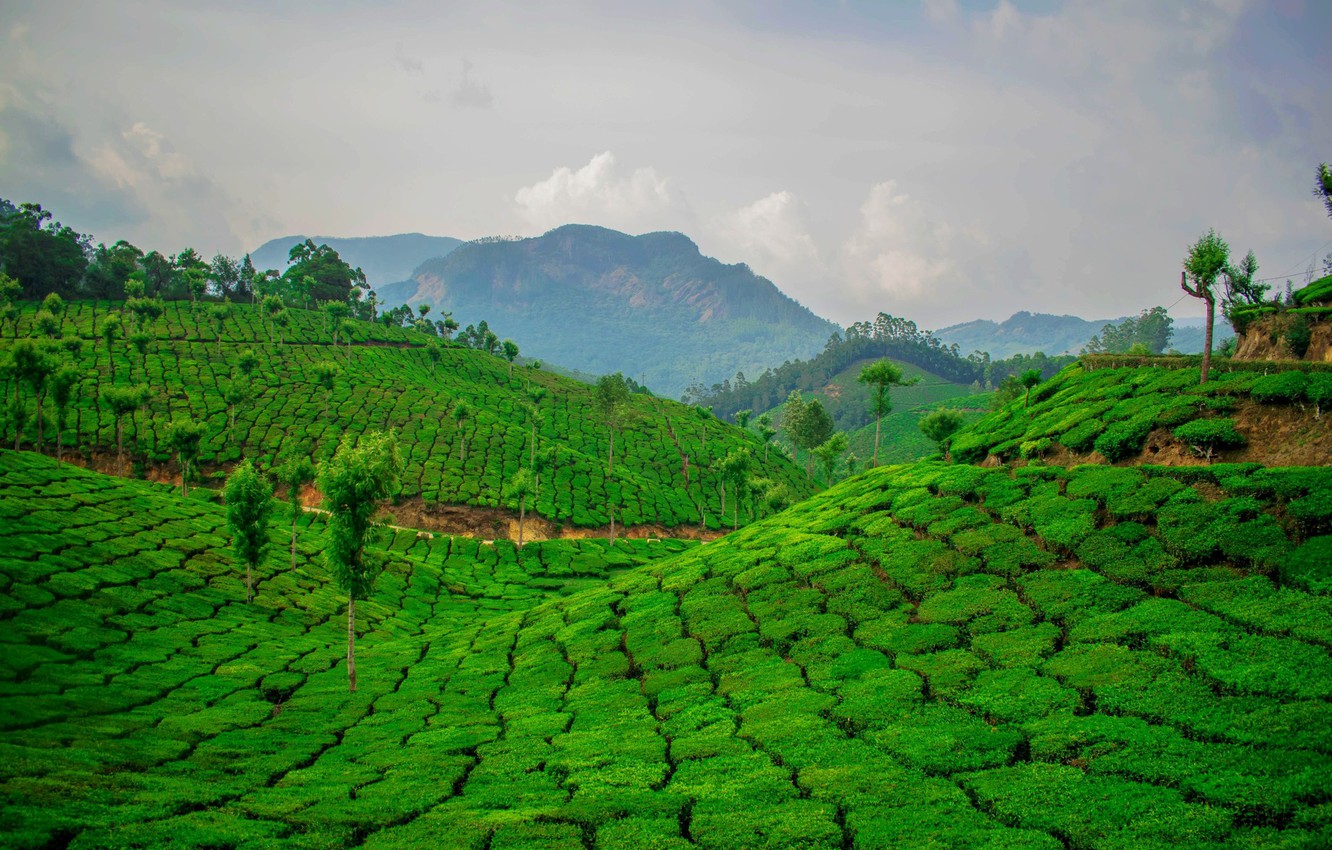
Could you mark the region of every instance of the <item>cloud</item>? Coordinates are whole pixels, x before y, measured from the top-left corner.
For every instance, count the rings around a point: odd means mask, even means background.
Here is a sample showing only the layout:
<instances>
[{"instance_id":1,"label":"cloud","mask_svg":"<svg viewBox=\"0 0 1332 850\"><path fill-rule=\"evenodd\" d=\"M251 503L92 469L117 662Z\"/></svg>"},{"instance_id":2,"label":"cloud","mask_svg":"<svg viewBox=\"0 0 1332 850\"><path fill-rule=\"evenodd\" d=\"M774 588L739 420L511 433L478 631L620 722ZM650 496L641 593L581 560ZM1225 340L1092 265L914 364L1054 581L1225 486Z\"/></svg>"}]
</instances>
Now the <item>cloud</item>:
<instances>
[{"instance_id":1,"label":"cloud","mask_svg":"<svg viewBox=\"0 0 1332 850\"><path fill-rule=\"evenodd\" d=\"M950 225L932 219L918 202L899 190L894 180L874 184L860 209L860 225L843 245L842 258L849 283L862 300L895 303L919 303L926 300L942 280L957 277L958 268L950 255L956 236Z\"/></svg>"},{"instance_id":2,"label":"cloud","mask_svg":"<svg viewBox=\"0 0 1332 850\"><path fill-rule=\"evenodd\" d=\"M457 108L471 108L486 109L492 107L494 99L488 84L472 78L471 74L473 67L471 62L464 59L462 65L462 74L458 86L451 94L451 102Z\"/></svg>"},{"instance_id":3,"label":"cloud","mask_svg":"<svg viewBox=\"0 0 1332 850\"><path fill-rule=\"evenodd\" d=\"M924 0L923 6L927 19L936 24L945 25L955 22L959 15L959 11L956 0Z\"/></svg>"},{"instance_id":4,"label":"cloud","mask_svg":"<svg viewBox=\"0 0 1332 850\"><path fill-rule=\"evenodd\" d=\"M741 259L758 273L768 277L793 294L800 294L825 275L825 269L818 247L810 231L807 206L799 197L786 189L768 195L723 216L714 226L716 240L723 245L728 256Z\"/></svg>"},{"instance_id":5,"label":"cloud","mask_svg":"<svg viewBox=\"0 0 1332 850\"><path fill-rule=\"evenodd\" d=\"M622 175L612 152L606 151L592 157L587 164L576 170L569 167L557 167L547 179L519 189L515 197L521 216L530 225L543 231L568 223L591 223L631 232L666 229L679 229L690 217L687 203L667 178L661 176L650 166L638 168L628 175Z\"/></svg>"}]
</instances>

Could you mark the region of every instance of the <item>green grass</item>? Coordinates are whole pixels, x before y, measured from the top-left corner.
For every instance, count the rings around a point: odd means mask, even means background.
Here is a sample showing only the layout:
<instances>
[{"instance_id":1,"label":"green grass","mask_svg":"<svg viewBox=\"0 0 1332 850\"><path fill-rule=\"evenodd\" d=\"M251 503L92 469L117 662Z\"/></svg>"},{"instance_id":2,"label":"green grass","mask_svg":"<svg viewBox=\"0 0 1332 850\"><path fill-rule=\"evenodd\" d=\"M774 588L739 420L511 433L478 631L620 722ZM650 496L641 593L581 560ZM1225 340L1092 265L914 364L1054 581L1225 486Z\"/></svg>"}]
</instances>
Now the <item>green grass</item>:
<instances>
[{"instance_id":1,"label":"green grass","mask_svg":"<svg viewBox=\"0 0 1332 850\"><path fill-rule=\"evenodd\" d=\"M787 485L797 498L813 491L802 471L777 454L765 463L758 438L671 401L633 395L625 424L615 436L615 471L606 473L611 434L594 411L592 387L542 371L509 366L501 359L468 349L448 348L433 369L424 346L433 338L380 324L357 323L352 344L335 347L319 313L294 309L285 344L273 343L259 309L237 304L219 332L204 306L194 313L186 302L168 302L165 315L149 328L153 338L143 357L121 338L108 350L96 334L115 305L73 301L62 318L61 334L85 339L78 365L84 376L76 391L64 440L69 452L115 460L115 420L99 395L110 386L145 382L152 392L146 411L125 422L127 451L147 463L175 469L165 437L172 416L188 415L208 425L199 460L206 476L215 476L245 455L267 463L288 450L321 459L330 457L341 437L392 426L398 430L406 463L400 498L420 498L426 511L447 503L517 509L503 488L510 477L530 459L532 426L524 407L532 387L544 389L535 429L538 446L555 450L554 469L546 474L529 512L575 526L602 526L610 520L608 504L621 524L698 525L705 512L709 528L730 527L730 512L723 524L720 476L711 467L730 451L748 447L758 460L757 474ZM253 398L236 405L233 429L222 387L234 382L247 386ZM328 396L315 377L316 365L326 361L338 362L342 370ZM239 352L252 349L259 362L252 377L235 374ZM459 427L449 410L460 400L477 411ZM27 336L34 314L30 306L20 317L16 334ZM15 428L7 420L0 441L12 446ZM0 388L12 399L15 381L0 375ZM32 446L36 436L35 421L26 430L23 443ZM0 338L0 362L14 340ZM54 451L54 427L47 427L47 451ZM48 398L45 414L55 415Z\"/></svg>"},{"instance_id":2,"label":"green grass","mask_svg":"<svg viewBox=\"0 0 1332 850\"><path fill-rule=\"evenodd\" d=\"M361 613L356 695L345 692L343 603L318 564L322 526L303 517L297 569L288 567L282 518L252 606L227 548L219 507L153 486L55 466L48 457L0 452L4 663L0 675L0 821L9 847L588 847L955 848L1320 847L1332 842L1332 603L1326 529L1295 518L1291 506L1329 491L1328 470L1255 467L995 469L929 463L875 469L712 544L552 542L523 549L400 532L385 541L392 561Z\"/></svg>"}]
</instances>

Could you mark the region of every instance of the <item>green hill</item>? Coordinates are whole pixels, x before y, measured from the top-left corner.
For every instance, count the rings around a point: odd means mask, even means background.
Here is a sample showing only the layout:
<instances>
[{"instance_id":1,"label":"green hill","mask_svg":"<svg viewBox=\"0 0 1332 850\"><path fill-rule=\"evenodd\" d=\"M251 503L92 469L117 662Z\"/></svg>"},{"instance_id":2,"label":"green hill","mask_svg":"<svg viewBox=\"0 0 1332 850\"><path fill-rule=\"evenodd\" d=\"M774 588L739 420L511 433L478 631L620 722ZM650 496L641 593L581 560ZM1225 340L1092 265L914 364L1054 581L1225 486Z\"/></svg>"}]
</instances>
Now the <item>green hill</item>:
<instances>
[{"instance_id":1,"label":"green hill","mask_svg":"<svg viewBox=\"0 0 1332 850\"><path fill-rule=\"evenodd\" d=\"M391 427L398 430L407 464L396 511L420 525L449 528L446 506L462 505L493 512L462 517L474 526L505 525L514 502L504 490L509 477L532 459L532 390L545 393L536 404L535 434L538 448L553 450L552 465L529 511L557 523L596 528L609 522L612 504L616 523L674 528L699 525L705 512L709 528L719 528L724 496L713 464L733 449L748 448L760 455L756 474L786 485L798 498L813 489L799 468L776 456L764 463L757 438L672 401L631 395L627 420L615 436L615 473L606 472L611 433L594 410L593 387L536 369L510 366L498 357L459 347L443 347L436 364L429 355L434 338L413 331L360 321L335 347L324 314L290 309L291 325L276 335L259 308L233 304L229 317L215 320L208 306L168 301L165 314L149 326L143 354L120 337L108 348L99 335L117 305L73 301L62 315L58 331L65 340L83 340L76 362L82 378L74 394L64 441L73 456L101 468L129 472L116 458L116 422L104 395L109 386L145 383L151 390L146 409L123 420L128 452L140 475L177 475L165 437L170 419L187 415L208 425L200 460L206 476L217 475L245 454L269 463L285 452L328 458L342 436ZM34 308L30 303L20 314L11 337L0 339L0 358L33 328ZM326 391L317 374L322 363L336 363L341 372ZM256 366L249 377L237 369L242 351L254 354ZM13 399L18 388L13 374L0 376L5 399ZM461 400L474 411L460 422L451 413ZM16 433L11 416L0 436L13 446ZM35 444L35 416L19 442ZM226 394L234 386L248 397L229 405ZM24 391L26 409L35 414L34 394ZM47 450L54 450L54 428L46 427Z\"/></svg>"},{"instance_id":2,"label":"green hill","mask_svg":"<svg viewBox=\"0 0 1332 850\"><path fill-rule=\"evenodd\" d=\"M1199 358L1102 356L1084 358L1031 391L1030 402L1022 395L957 435L951 444L955 461L978 462L993 454L1001 459L1050 458L1066 463L1087 460L1096 462L1201 463L1205 458L1323 466L1332 455L1332 438L1320 413L1332 403L1332 368L1310 363L1293 370L1291 364L1213 359L1213 378L1205 385L1199 385Z\"/></svg>"},{"instance_id":3,"label":"green hill","mask_svg":"<svg viewBox=\"0 0 1332 850\"><path fill-rule=\"evenodd\" d=\"M338 595L311 560L322 547L320 525L304 519L296 569L281 550L261 568L256 603L244 605L243 577L226 548L220 508L154 486L56 466L49 457L0 451L5 655L0 660L0 798L8 847L164 847L781 848L967 848L1322 847L1332 841L1332 535L1332 515L1296 509L1332 491L1328 469L1032 467L1015 471L935 464L878 468L715 543L652 559L655 544L545 543L524 550L401 533L390 541L391 566L362 607L358 692L347 694Z\"/></svg>"},{"instance_id":4,"label":"green hill","mask_svg":"<svg viewBox=\"0 0 1332 850\"><path fill-rule=\"evenodd\" d=\"M666 396L677 397L690 382L719 380L740 370L755 373L770 364L815 353L839 327L814 315L743 264L727 265L703 255L692 241L680 233L662 232L634 236L595 226L565 225L533 239L485 240L465 244L444 257L423 263L406 282L378 288L384 304L430 304L437 312L448 311L464 325L484 319L500 334L522 341L525 352L568 368L596 374L620 371Z\"/></svg>"}]
</instances>

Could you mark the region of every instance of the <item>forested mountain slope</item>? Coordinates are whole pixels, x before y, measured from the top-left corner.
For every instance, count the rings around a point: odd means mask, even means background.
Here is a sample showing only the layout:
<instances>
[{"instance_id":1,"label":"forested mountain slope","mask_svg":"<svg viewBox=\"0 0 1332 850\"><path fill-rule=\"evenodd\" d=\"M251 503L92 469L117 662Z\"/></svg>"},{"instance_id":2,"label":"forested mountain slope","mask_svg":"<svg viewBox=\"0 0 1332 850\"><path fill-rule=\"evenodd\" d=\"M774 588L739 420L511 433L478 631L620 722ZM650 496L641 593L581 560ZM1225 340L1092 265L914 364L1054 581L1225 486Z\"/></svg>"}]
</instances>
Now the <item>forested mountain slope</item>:
<instances>
[{"instance_id":1,"label":"forested mountain slope","mask_svg":"<svg viewBox=\"0 0 1332 850\"><path fill-rule=\"evenodd\" d=\"M677 397L689 383L717 381L740 370L755 373L772 364L816 353L839 327L818 317L741 264L727 265L701 254L695 244L681 233L663 232L633 236L594 226L566 225L533 239L481 241L465 244L444 258L424 263L402 284L378 288L385 305L426 303L438 311L450 311L462 325L485 319L499 334L521 340L527 354L594 374L621 371L666 396Z\"/></svg>"},{"instance_id":2,"label":"forested mountain slope","mask_svg":"<svg viewBox=\"0 0 1332 850\"><path fill-rule=\"evenodd\" d=\"M775 453L765 461L758 438L673 401L630 395L614 436L614 468L608 471L612 433L595 404L593 387L474 350L444 344L419 332L354 321L334 345L334 330L323 313L290 309L288 327L275 326L261 308L235 304L223 315L182 302L167 302L164 315L140 329L142 348L126 342L123 329L108 345L103 334L122 310L112 303L71 302L59 317L56 347L63 351L72 341L78 378L70 405L64 442L68 453L100 467L129 473L177 475L166 433L173 418L189 417L206 425L199 464L207 475L248 456L266 466L287 455L329 458L342 436L389 428L397 429L407 464L396 511L429 528L452 528L448 505L501 510L500 514L465 517L487 537L502 536L517 502L507 490L510 477L535 457L544 469L528 511L560 524L597 528L611 522L672 528L722 525L723 483L714 466L729 453L747 448L755 457L754 474L787 488L796 499L813 491L803 472ZM37 443L36 396L9 371L0 376L6 399L22 398L29 415L21 436L8 420L2 436L8 445ZM117 417L108 402L111 387L146 386L145 406ZM29 305L0 344L1 359L33 331L34 305ZM55 427L45 428L46 450L54 451ZM123 429L124 459L117 457L117 423ZM755 504L740 510L739 521L751 519ZM44 414L54 416L52 400L45 399ZM732 500L725 527L736 521Z\"/></svg>"},{"instance_id":3,"label":"forested mountain slope","mask_svg":"<svg viewBox=\"0 0 1332 850\"><path fill-rule=\"evenodd\" d=\"M242 574L226 549L220 508L166 494L162 487L56 467L50 458L0 451L5 655L0 662L0 782L7 844L16 847L207 847L736 848L989 848L1322 847L1332 841L1332 630L1329 516L1297 515L1293 506L1332 489L1327 469L995 469L927 464L876 469L715 543L642 563L656 545L547 543L524 550L400 534L390 544L390 566L363 607L359 691L347 694L336 593L311 557L322 548L319 525L302 529L297 569L286 566L284 518L271 530L277 553L261 570L256 602L245 605Z\"/></svg>"}]
</instances>

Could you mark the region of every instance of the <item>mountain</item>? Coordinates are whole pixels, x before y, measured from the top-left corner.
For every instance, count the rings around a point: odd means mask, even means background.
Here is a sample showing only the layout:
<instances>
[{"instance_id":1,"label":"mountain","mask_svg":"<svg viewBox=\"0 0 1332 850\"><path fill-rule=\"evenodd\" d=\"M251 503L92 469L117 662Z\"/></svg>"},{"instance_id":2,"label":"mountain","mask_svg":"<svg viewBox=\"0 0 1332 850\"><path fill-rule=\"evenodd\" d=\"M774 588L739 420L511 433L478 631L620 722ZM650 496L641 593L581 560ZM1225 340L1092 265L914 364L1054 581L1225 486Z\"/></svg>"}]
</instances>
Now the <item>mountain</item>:
<instances>
[{"instance_id":1,"label":"mountain","mask_svg":"<svg viewBox=\"0 0 1332 850\"><path fill-rule=\"evenodd\" d=\"M1000 324L990 320L978 320L950 326L934 332L934 336L949 345L956 344L964 356L973 351L987 351L995 359L1006 358L1018 353L1032 353L1042 351L1050 355L1079 352L1107 323L1120 322L1124 318L1089 320L1069 315L1056 315L1019 311ZM1203 320L1199 318L1175 319L1171 348L1185 354L1201 353L1203 345ZM1217 317L1214 345L1219 347L1226 338L1233 335L1224 319Z\"/></svg>"},{"instance_id":2,"label":"mountain","mask_svg":"<svg viewBox=\"0 0 1332 850\"><path fill-rule=\"evenodd\" d=\"M258 269L286 269L290 248L308 238L319 244L327 244L352 266L359 267L366 273L369 284L376 288L384 284L402 280L411 274L412 270L428 259L447 255L463 242L451 237L428 236L418 233L385 236L343 238L296 235L272 239L250 253L252 261Z\"/></svg>"},{"instance_id":3,"label":"mountain","mask_svg":"<svg viewBox=\"0 0 1332 850\"><path fill-rule=\"evenodd\" d=\"M956 344L964 355L976 350L989 352L993 359L1007 358L1017 353L1033 353L1040 350L1048 354L1076 353L1107 323L1118 319L1088 320L1069 315L1060 316L1020 311L1001 323L988 320L978 320L951 326L935 331L934 335L948 345Z\"/></svg>"},{"instance_id":4,"label":"mountain","mask_svg":"<svg viewBox=\"0 0 1332 850\"><path fill-rule=\"evenodd\" d=\"M449 311L463 326L485 320L498 335L518 341L526 355L594 374L620 371L645 383L659 394L677 396L690 383L715 381L744 370L753 373L791 358L806 357L820 350L838 326L813 314L743 264L727 265L701 254L693 241L678 232L659 232L633 236L596 226L566 225L535 238L467 243L445 257L429 260L416 269L410 280L377 289L385 306L428 303L438 312Z\"/></svg>"}]
</instances>

